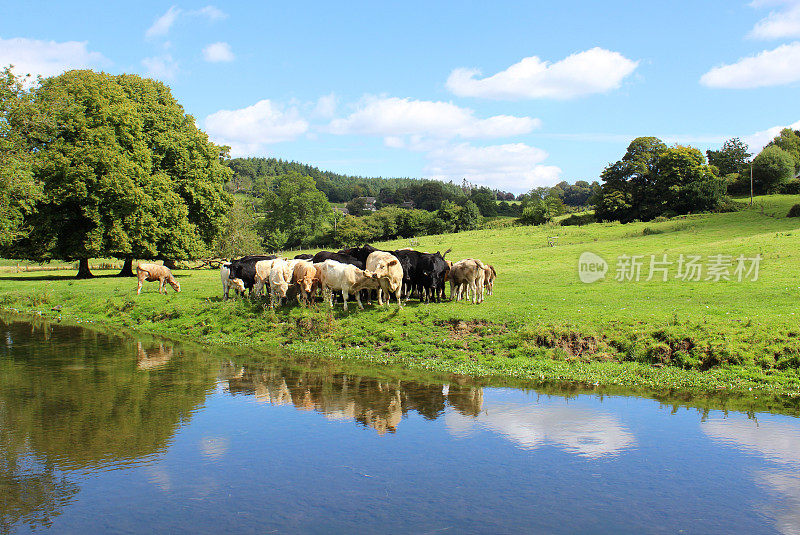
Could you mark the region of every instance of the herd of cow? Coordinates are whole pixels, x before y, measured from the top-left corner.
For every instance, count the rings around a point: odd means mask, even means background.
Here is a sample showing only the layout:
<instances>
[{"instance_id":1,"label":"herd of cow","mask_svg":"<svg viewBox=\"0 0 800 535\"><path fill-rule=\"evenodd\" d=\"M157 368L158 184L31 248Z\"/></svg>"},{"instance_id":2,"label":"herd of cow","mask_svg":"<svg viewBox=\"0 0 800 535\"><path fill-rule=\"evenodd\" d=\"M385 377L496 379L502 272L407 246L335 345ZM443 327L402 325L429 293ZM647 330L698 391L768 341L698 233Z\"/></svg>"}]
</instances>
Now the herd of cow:
<instances>
[{"instance_id":1,"label":"herd of cow","mask_svg":"<svg viewBox=\"0 0 800 535\"><path fill-rule=\"evenodd\" d=\"M375 289L379 305L394 296L399 306L414 295L421 301L439 301L446 297L446 283L450 282L450 300L468 299L475 303L483 302L484 294L492 295L496 270L476 259L468 259L453 263L445 260L446 254L421 252L410 249L383 251L368 245L335 251L322 251L314 255L301 254L290 260L273 255L248 256L222 264L220 270L224 299L228 299L231 287L241 296L248 290L251 297L261 295L265 288L269 289L272 305L279 305L295 296L300 301L308 302L316 297L317 291L322 291L333 307L334 292L341 292L345 311L349 295L354 295L359 308L363 309L361 298L362 290L367 297Z\"/></svg>"}]
</instances>

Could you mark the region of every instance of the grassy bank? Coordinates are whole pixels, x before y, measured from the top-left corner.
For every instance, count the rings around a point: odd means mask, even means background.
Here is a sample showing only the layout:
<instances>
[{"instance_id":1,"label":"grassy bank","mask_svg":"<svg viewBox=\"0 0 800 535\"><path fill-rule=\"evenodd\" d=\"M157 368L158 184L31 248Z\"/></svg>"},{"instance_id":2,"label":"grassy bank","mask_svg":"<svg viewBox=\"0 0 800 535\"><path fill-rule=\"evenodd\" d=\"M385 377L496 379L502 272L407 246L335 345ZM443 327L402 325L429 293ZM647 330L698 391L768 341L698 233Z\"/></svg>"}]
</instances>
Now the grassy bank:
<instances>
[{"instance_id":1,"label":"grassy bank","mask_svg":"<svg viewBox=\"0 0 800 535\"><path fill-rule=\"evenodd\" d=\"M495 293L479 306L464 303L410 304L399 311L395 305L343 312L340 305L331 311L325 306L271 310L262 302L222 301L217 271L178 271L183 292L161 296L153 283L137 298L135 280L101 277L85 281L73 280L74 271L0 274L0 307L125 327L216 344L252 347L275 346L384 365L389 364L457 373L645 387L714 390L767 390L783 396L800 392L800 345L797 303L800 296L800 219L785 217L791 205L800 201L798 196L757 197L755 206L740 212L697 215L657 222L593 224L580 227L512 227L419 238L419 249L432 251L453 248L447 258L479 257L498 270ZM758 281L750 275L738 281L731 264L728 280L706 280L706 269L698 282L675 278L680 255L700 255L705 269L710 255L761 257ZM585 285L578 278L578 257L587 250L608 260L610 270L604 280ZM641 280L614 280L620 255L642 256ZM651 254L659 261L665 253L671 264L666 282L659 275L647 282ZM406 240L381 245L387 248L409 246ZM557 236L557 247L548 247L548 237Z\"/></svg>"}]
</instances>

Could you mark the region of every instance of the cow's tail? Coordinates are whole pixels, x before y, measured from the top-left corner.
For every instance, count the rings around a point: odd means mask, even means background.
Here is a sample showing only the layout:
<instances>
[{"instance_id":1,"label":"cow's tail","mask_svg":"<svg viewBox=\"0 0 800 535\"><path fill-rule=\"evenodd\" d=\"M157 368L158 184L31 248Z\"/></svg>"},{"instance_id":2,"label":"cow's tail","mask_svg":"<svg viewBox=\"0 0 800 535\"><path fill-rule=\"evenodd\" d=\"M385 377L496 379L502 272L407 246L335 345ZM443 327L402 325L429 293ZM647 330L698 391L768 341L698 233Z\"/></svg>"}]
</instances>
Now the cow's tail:
<instances>
[{"instance_id":1,"label":"cow's tail","mask_svg":"<svg viewBox=\"0 0 800 535\"><path fill-rule=\"evenodd\" d=\"M473 259L477 265L479 269L485 269L485 265L481 261L477 259Z\"/></svg>"},{"instance_id":2,"label":"cow's tail","mask_svg":"<svg viewBox=\"0 0 800 535\"><path fill-rule=\"evenodd\" d=\"M449 248L441 255L442 257L443 259L447 253L448 254L453 249Z\"/></svg>"}]
</instances>

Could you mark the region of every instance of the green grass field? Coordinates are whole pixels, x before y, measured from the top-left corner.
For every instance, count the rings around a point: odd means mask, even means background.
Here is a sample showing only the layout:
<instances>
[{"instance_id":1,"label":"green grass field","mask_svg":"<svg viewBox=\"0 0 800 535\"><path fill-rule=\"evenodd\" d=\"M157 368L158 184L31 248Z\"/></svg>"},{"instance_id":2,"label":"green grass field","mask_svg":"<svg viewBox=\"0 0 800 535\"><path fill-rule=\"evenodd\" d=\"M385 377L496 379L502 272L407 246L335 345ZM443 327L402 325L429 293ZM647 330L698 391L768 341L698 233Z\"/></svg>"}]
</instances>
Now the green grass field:
<instances>
[{"instance_id":1,"label":"green grass field","mask_svg":"<svg viewBox=\"0 0 800 535\"><path fill-rule=\"evenodd\" d=\"M82 281L72 279L74 271L8 274L0 272L0 307L133 328L215 344L258 347L279 345L291 350L450 372L618 385L641 385L655 388L764 389L784 395L800 392L800 313L797 306L800 295L800 219L784 217L800 196L757 197L755 206L736 213L700 214L658 222L593 224L580 227L510 227L419 238L418 250L432 251L451 249L448 260L476 257L495 266L498 273L494 294L479 305L450 302L383 307L352 308L346 314L339 305L331 312L326 305L271 310L265 302L222 301L218 271L177 271L184 292L159 296L156 283L149 283L137 298L135 280L103 277ZM732 280L705 280L709 259L715 255L761 257L758 280L736 280L733 264L729 269ZM610 264L606 279L586 285L578 277L578 258L586 250L600 256ZM704 269L699 282L676 279L678 257L700 255ZM615 280L620 255L642 256L641 280ZM659 277L646 281L651 255L660 261L665 254L672 263L666 283ZM409 246L409 239L375 245L388 249ZM557 237L557 246L548 246L548 237Z\"/></svg>"}]
</instances>

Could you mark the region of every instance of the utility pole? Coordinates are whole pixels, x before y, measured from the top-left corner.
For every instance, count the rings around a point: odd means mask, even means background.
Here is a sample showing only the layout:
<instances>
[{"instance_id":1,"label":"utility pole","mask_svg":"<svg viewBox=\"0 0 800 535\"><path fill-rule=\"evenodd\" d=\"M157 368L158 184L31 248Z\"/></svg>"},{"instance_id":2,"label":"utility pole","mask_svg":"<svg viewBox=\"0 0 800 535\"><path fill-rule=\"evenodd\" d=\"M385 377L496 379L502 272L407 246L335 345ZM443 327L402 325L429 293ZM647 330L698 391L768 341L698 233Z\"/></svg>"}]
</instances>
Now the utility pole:
<instances>
[{"instance_id":1,"label":"utility pole","mask_svg":"<svg viewBox=\"0 0 800 535\"><path fill-rule=\"evenodd\" d=\"M753 164L751 160L750 171L750 206L754 205L753 204Z\"/></svg>"}]
</instances>

